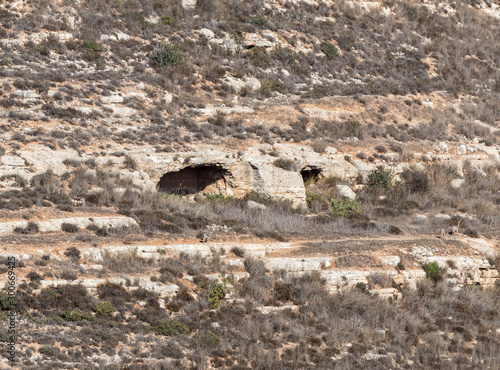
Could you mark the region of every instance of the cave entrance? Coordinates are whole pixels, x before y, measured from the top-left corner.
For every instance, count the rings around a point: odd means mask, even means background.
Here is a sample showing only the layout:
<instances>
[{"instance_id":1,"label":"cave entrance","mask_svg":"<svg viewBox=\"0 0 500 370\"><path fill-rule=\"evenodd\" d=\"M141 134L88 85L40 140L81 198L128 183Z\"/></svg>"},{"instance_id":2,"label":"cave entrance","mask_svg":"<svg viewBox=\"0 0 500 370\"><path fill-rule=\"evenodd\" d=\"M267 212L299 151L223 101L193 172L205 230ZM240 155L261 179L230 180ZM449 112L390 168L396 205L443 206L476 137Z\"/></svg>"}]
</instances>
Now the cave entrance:
<instances>
[{"instance_id":1,"label":"cave entrance","mask_svg":"<svg viewBox=\"0 0 500 370\"><path fill-rule=\"evenodd\" d=\"M162 176L158 184L158 189L167 193L181 195L195 194L201 192L205 193L220 194L226 195L227 187L225 177L228 173L228 171L217 165L199 165L201 166L188 167L175 172L168 172Z\"/></svg>"},{"instance_id":2,"label":"cave entrance","mask_svg":"<svg viewBox=\"0 0 500 370\"><path fill-rule=\"evenodd\" d=\"M322 171L322 170L316 167L308 167L310 166L303 168L300 172L302 177L305 184L315 183L320 178Z\"/></svg>"}]
</instances>

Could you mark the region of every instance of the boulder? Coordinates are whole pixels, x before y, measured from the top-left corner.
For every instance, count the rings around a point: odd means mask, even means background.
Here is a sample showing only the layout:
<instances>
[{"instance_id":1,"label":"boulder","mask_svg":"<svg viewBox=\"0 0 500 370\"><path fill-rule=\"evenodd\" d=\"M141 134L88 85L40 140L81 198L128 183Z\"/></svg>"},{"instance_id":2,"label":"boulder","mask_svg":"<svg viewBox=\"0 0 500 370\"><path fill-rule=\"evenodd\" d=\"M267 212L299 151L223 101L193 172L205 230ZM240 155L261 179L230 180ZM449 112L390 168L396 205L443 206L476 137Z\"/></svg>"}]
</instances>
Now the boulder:
<instances>
[{"instance_id":1,"label":"boulder","mask_svg":"<svg viewBox=\"0 0 500 370\"><path fill-rule=\"evenodd\" d=\"M204 28L200 30L199 29L198 34L201 36L209 40L213 39L215 37L215 33L211 30L206 28Z\"/></svg>"},{"instance_id":2,"label":"boulder","mask_svg":"<svg viewBox=\"0 0 500 370\"><path fill-rule=\"evenodd\" d=\"M349 186L345 185L336 185L336 188L339 193L342 197L347 198L352 200L356 199L356 194Z\"/></svg>"},{"instance_id":3,"label":"boulder","mask_svg":"<svg viewBox=\"0 0 500 370\"><path fill-rule=\"evenodd\" d=\"M256 91L260 89L261 88L261 84L259 80L255 78L251 77L248 77L244 79L246 89L252 91Z\"/></svg>"}]
</instances>

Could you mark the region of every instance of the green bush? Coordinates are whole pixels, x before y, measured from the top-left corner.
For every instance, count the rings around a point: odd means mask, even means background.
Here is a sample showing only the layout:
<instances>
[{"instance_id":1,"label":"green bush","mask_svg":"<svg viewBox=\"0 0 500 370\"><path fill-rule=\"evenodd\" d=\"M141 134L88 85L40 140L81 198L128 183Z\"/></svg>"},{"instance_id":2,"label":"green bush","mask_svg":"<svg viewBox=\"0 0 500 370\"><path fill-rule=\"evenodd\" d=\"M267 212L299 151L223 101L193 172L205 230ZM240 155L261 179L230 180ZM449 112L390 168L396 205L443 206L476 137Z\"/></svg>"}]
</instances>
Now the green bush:
<instances>
[{"instance_id":1,"label":"green bush","mask_svg":"<svg viewBox=\"0 0 500 370\"><path fill-rule=\"evenodd\" d=\"M99 58L99 54L103 49L101 45L96 42L92 41L86 41L82 42L82 48L84 49L85 53L85 58L90 61L94 61Z\"/></svg>"},{"instance_id":2,"label":"green bush","mask_svg":"<svg viewBox=\"0 0 500 370\"><path fill-rule=\"evenodd\" d=\"M165 16L161 16L161 24L165 25L174 26L178 24L178 22L176 18L174 16L170 15L163 15Z\"/></svg>"},{"instance_id":3,"label":"green bush","mask_svg":"<svg viewBox=\"0 0 500 370\"><path fill-rule=\"evenodd\" d=\"M347 217L351 215L358 214L361 212L361 205L356 200L346 199L332 199L332 214L339 218L343 218Z\"/></svg>"},{"instance_id":4,"label":"green bush","mask_svg":"<svg viewBox=\"0 0 500 370\"><path fill-rule=\"evenodd\" d=\"M219 202L229 201L235 198L233 197L235 196L226 196L223 194L217 194L209 193L207 194L206 195L206 200L211 201L221 201Z\"/></svg>"},{"instance_id":5,"label":"green bush","mask_svg":"<svg viewBox=\"0 0 500 370\"><path fill-rule=\"evenodd\" d=\"M108 301L99 301L93 309L98 315L103 316L110 316L112 315L114 310L113 307L112 303Z\"/></svg>"},{"instance_id":6,"label":"green bush","mask_svg":"<svg viewBox=\"0 0 500 370\"><path fill-rule=\"evenodd\" d=\"M255 24L253 25L259 26L263 26L267 24L267 20L265 17L261 16L256 16L248 19L248 23Z\"/></svg>"},{"instance_id":7,"label":"green bush","mask_svg":"<svg viewBox=\"0 0 500 370\"><path fill-rule=\"evenodd\" d=\"M328 58L332 59L337 57L338 55L338 51L336 46L328 42L323 42L320 44L320 48L321 50Z\"/></svg>"},{"instance_id":8,"label":"green bush","mask_svg":"<svg viewBox=\"0 0 500 370\"><path fill-rule=\"evenodd\" d=\"M96 42L92 41L83 41L82 43L82 47L88 51L88 52L93 53L101 52L103 50L101 45Z\"/></svg>"},{"instance_id":9,"label":"green bush","mask_svg":"<svg viewBox=\"0 0 500 370\"><path fill-rule=\"evenodd\" d=\"M185 335L189 334L189 330L185 324L173 319L167 318L165 319L157 320L153 328L156 332L160 334L169 336L180 335Z\"/></svg>"},{"instance_id":10,"label":"green bush","mask_svg":"<svg viewBox=\"0 0 500 370\"><path fill-rule=\"evenodd\" d=\"M384 188L386 189L392 186L394 179L394 174L392 169L382 166L378 166L377 168L371 171L368 175L368 186L373 189L374 188Z\"/></svg>"},{"instance_id":11,"label":"green bush","mask_svg":"<svg viewBox=\"0 0 500 370\"><path fill-rule=\"evenodd\" d=\"M211 289L206 292L205 297L208 302L210 308L214 308L218 307L221 302L221 300L225 297L226 291L225 280L224 278L223 282L216 282L212 284Z\"/></svg>"},{"instance_id":12,"label":"green bush","mask_svg":"<svg viewBox=\"0 0 500 370\"><path fill-rule=\"evenodd\" d=\"M272 95L272 92L277 92L283 94L284 92L283 87L281 83L278 79L273 79L275 80L270 80L264 81L261 83L261 87L260 91L264 96L269 97Z\"/></svg>"},{"instance_id":13,"label":"green bush","mask_svg":"<svg viewBox=\"0 0 500 370\"><path fill-rule=\"evenodd\" d=\"M64 311L62 315L62 318L67 321L74 321L72 322L87 320L87 321L91 321L93 319L91 314L89 313L84 313L76 311Z\"/></svg>"},{"instance_id":14,"label":"green bush","mask_svg":"<svg viewBox=\"0 0 500 370\"><path fill-rule=\"evenodd\" d=\"M441 277L441 269L436 261L432 261L434 262L426 263L424 264L423 268L426 274L426 277L431 280L435 282L439 281Z\"/></svg>"},{"instance_id":15,"label":"green bush","mask_svg":"<svg viewBox=\"0 0 500 370\"><path fill-rule=\"evenodd\" d=\"M9 300L8 295L6 292L2 291L0 291L0 310L9 310L10 308L10 304Z\"/></svg>"},{"instance_id":16,"label":"green bush","mask_svg":"<svg viewBox=\"0 0 500 370\"><path fill-rule=\"evenodd\" d=\"M180 46L173 44L166 44L157 49L150 55L150 59L154 64L158 68L163 68L171 66L176 66L184 64L185 60L184 50Z\"/></svg>"}]
</instances>

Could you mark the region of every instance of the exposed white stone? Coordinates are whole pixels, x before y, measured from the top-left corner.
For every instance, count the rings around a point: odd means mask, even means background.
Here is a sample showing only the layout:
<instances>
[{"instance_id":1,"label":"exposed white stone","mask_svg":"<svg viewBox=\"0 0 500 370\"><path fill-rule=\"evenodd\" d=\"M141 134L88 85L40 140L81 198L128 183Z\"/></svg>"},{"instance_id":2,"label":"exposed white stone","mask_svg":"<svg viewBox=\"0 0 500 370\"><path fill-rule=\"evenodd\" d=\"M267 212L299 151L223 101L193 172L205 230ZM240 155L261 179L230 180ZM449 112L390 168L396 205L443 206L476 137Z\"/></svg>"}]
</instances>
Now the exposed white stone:
<instances>
[{"instance_id":1,"label":"exposed white stone","mask_svg":"<svg viewBox=\"0 0 500 370\"><path fill-rule=\"evenodd\" d=\"M108 104L121 103L124 101L124 97L122 95L114 94L115 95L107 96L102 96L100 99L103 104Z\"/></svg>"},{"instance_id":2,"label":"exposed white stone","mask_svg":"<svg viewBox=\"0 0 500 370\"><path fill-rule=\"evenodd\" d=\"M214 38L215 37L215 33L212 30L205 28L198 30L199 35L209 40Z\"/></svg>"},{"instance_id":3,"label":"exposed white stone","mask_svg":"<svg viewBox=\"0 0 500 370\"><path fill-rule=\"evenodd\" d=\"M40 95L34 90L15 90L14 93L15 96L25 99L30 100L35 100L40 98Z\"/></svg>"},{"instance_id":4,"label":"exposed white stone","mask_svg":"<svg viewBox=\"0 0 500 370\"><path fill-rule=\"evenodd\" d=\"M182 0L182 6L186 9L194 9L196 7L197 1L198 0Z\"/></svg>"},{"instance_id":5,"label":"exposed white stone","mask_svg":"<svg viewBox=\"0 0 500 370\"><path fill-rule=\"evenodd\" d=\"M104 34L100 36L101 41L109 41L107 40L115 41L130 40L131 38L131 36L125 33L118 31L112 34Z\"/></svg>"},{"instance_id":6,"label":"exposed white stone","mask_svg":"<svg viewBox=\"0 0 500 370\"><path fill-rule=\"evenodd\" d=\"M321 257L312 257L296 258L285 257L281 258L269 258L265 260L266 266L268 268L272 271L284 270L293 272L304 271L316 271L327 268L331 266L329 258Z\"/></svg>"},{"instance_id":7,"label":"exposed white stone","mask_svg":"<svg viewBox=\"0 0 500 370\"><path fill-rule=\"evenodd\" d=\"M22 158L15 156L5 155L0 158L1 162L3 165L14 166L24 166L25 164L25 160Z\"/></svg>"},{"instance_id":8,"label":"exposed white stone","mask_svg":"<svg viewBox=\"0 0 500 370\"><path fill-rule=\"evenodd\" d=\"M448 145L444 142L439 142L439 148L441 152L446 153L448 152Z\"/></svg>"},{"instance_id":9,"label":"exposed white stone","mask_svg":"<svg viewBox=\"0 0 500 370\"><path fill-rule=\"evenodd\" d=\"M336 185L336 188L339 193L342 197L347 198L352 200L356 199L356 194L349 186L345 185Z\"/></svg>"},{"instance_id":10,"label":"exposed white stone","mask_svg":"<svg viewBox=\"0 0 500 370\"><path fill-rule=\"evenodd\" d=\"M246 35L245 33L245 38L244 43L245 47L249 47L254 46L260 48L270 48L275 47L276 43L269 40L261 35L257 33L247 33Z\"/></svg>"},{"instance_id":11,"label":"exposed white stone","mask_svg":"<svg viewBox=\"0 0 500 370\"><path fill-rule=\"evenodd\" d=\"M455 179L450 182L450 186L455 189L457 189L461 187L465 182L465 180L463 179Z\"/></svg>"},{"instance_id":12,"label":"exposed white stone","mask_svg":"<svg viewBox=\"0 0 500 370\"><path fill-rule=\"evenodd\" d=\"M400 257L398 256L388 256L380 258L381 261L386 264L393 267L397 265L400 261Z\"/></svg>"},{"instance_id":13,"label":"exposed white stone","mask_svg":"<svg viewBox=\"0 0 500 370\"><path fill-rule=\"evenodd\" d=\"M260 89L261 88L261 84L259 80L255 78L251 77L246 77L244 80L246 88L251 91L256 91Z\"/></svg>"},{"instance_id":14,"label":"exposed white stone","mask_svg":"<svg viewBox=\"0 0 500 370\"><path fill-rule=\"evenodd\" d=\"M173 98L173 94L172 94L168 92L166 92L163 99L164 99L164 100L166 104L170 104L172 102Z\"/></svg>"},{"instance_id":15,"label":"exposed white stone","mask_svg":"<svg viewBox=\"0 0 500 370\"><path fill-rule=\"evenodd\" d=\"M327 146L324 151L327 154L335 154L339 151L335 148L330 146Z\"/></svg>"}]
</instances>

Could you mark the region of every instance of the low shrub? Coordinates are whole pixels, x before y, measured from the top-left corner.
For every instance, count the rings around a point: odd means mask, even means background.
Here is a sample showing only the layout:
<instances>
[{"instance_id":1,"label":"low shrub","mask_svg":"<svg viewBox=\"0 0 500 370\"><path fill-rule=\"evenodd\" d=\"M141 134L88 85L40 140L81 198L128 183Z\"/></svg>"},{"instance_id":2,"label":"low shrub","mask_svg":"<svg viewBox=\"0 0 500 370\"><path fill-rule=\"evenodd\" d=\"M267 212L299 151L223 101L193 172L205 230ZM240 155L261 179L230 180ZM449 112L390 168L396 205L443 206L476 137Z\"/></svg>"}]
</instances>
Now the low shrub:
<instances>
[{"instance_id":1,"label":"low shrub","mask_svg":"<svg viewBox=\"0 0 500 370\"><path fill-rule=\"evenodd\" d=\"M157 333L168 336L181 335L185 335L189 334L189 330L187 326L183 323L171 318L167 318L165 319L157 320L153 328Z\"/></svg>"},{"instance_id":2,"label":"low shrub","mask_svg":"<svg viewBox=\"0 0 500 370\"><path fill-rule=\"evenodd\" d=\"M274 166L281 168L288 171L295 171L297 170L297 166L295 162L291 159L281 158L277 158L273 163Z\"/></svg>"},{"instance_id":3,"label":"low shrub","mask_svg":"<svg viewBox=\"0 0 500 370\"><path fill-rule=\"evenodd\" d=\"M394 179L394 174L392 169L382 166L378 166L377 168L371 171L368 175L368 186L373 189L376 188L383 188L387 189L393 185Z\"/></svg>"},{"instance_id":4,"label":"low shrub","mask_svg":"<svg viewBox=\"0 0 500 370\"><path fill-rule=\"evenodd\" d=\"M337 57L338 55L338 51L336 46L328 42L323 42L320 44L320 48L323 53L330 59L333 59Z\"/></svg>"},{"instance_id":5,"label":"low shrub","mask_svg":"<svg viewBox=\"0 0 500 370\"><path fill-rule=\"evenodd\" d=\"M226 288L227 280L226 278L221 281L216 281L211 284L210 289L206 291L204 295L211 309L217 308L220 304L222 299L226 296Z\"/></svg>"},{"instance_id":6,"label":"low shrub","mask_svg":"<svg viewBox=\"0 0 500 370\"><path fill-rule=\"evenodd\" d=\"M415 169L405 169L401 176L404 181L405 185L410 192L417 193L427 193L430 189L430 179L427 171Z\"/></svg>"},{"instance_id":7,"label":"low shrub","mask_svg":"<svg viewBox=\"0 0 500 370\"><path fill-rule=\"evenodd\" d=\"M66 321L72 321L74 322L81 321L85 320L90 321L94 318L92 316L90 313L86 313L75 311L64 311L62 315L62 318Z\"/></svg>"},{"instance_id":8,"label":"low shrub","mask_svg":"<svg viewBox=\"0 0 500 370\"><path fill-rule=\"evenodd\" d=\"M423 266L427 278L435 282L439 281L441 278L441 269L436 261L432 261L434 262L425 263Z\"/></svg>"},{"instance_id":9,"label":"low shrub","mask_svg":"<svg viewBox=\"0 0 500 370\"><path fill-rule=\"evenodd\" d=\"M217 346L219 344L220 340L220 339L216 334L209 330L204 330L203 332L195 337L195 340L199 346L204 347L208 347L212 348Z\"/></svg>"},{"instance_id":10,"label":"low shrub","mask_svg":"<svg viewBox=\"0 0 500 370\"><path fill-rule=\"evenodd\" d=\"M81 254L80 250L75 247L70 247L65 250L64 255L71 259L72 261L76 263L79 261Z\"/></svg>"},{"instance_id":11,"label":"low shrub","mask_svg":"<svg viewBox=\"0 0 500 370\"><path fill-rule=\"evenodd\" d=\"M165 68L165 67L181 65L185 62L184 50L180 46L173 44L167 44L158 48L150 55L150 59L157 68Z\"/></svg>"},{"instance_id":12,"label":"low shrub","mask_svg":"<svg viewBox=\"0 0 500 370\"><path fill-rule=\"evenodd\" d=\"M43 279L41 275L34 271L30 271L27 275L27 278L31 281L33 282L40 281Z\"/></svg>"},{"instance_id":13,"label":"low shrub","mask_svg":"<svg viewBox=\"0 0 500 370\"><path fill-rule=\"evenodd\" d=\"M113 307L112 303L108 301L99 301L93 309L99 316L112 316L114 310Z\"/></svg>"},{"instance_id":14,"label":"low shrub","mask_svg":"<svg viewBox=\"0 0 500 370\"><path fill-rule=\"evenodd\" d=\"M360 203L355 200L347 199L332 199L332 214L336 217L341 218L345 218L357 214L361 213L361 207Z\"/></svg>"},{"instance_id":15,"label":"low shrub","mask_svg":"<svg viewBox=\"0 0 500 370\"><path fill-rule=\"evenodd\" d=\"M37 234L39 231L39 227L37 223L33 222L29 222L26 227L16 227L14 230L14 232L21 234L28 234L32 235L33 234Z\"/></svg>"},{"instance_id":16,"label":"low shrub","mask_svg":"<svg viewBox=\"0 0 500 370\"><path fill-rule=\"evenodd\" d=\"M232 247L231 252L237 256L243 258L245 254L245 250L242 248L235 246L236 247Z\"/></svg>"},{"instance_id":17,"label":"low shrub","mask_svg":"<svg viewBox=\"0 0 500 370\"><path fill-rule=\"evenodd\" d=\"M63 271L62 271L59 277L62 279L73 281L77 279L78 277L78 276L75 271L65 270Z\"/></svg>"},{"instance_id":18,"label":"low shrub","mask_svg":"<svg viewBox=\"0 0 500 370\"><path fill-rule=\"evenodd\" d=\"M68 233L75 233L79 231L79 227L77 225L69 223L63 223L61 226L61 230Z\"/></svg>"}]
</instances>

